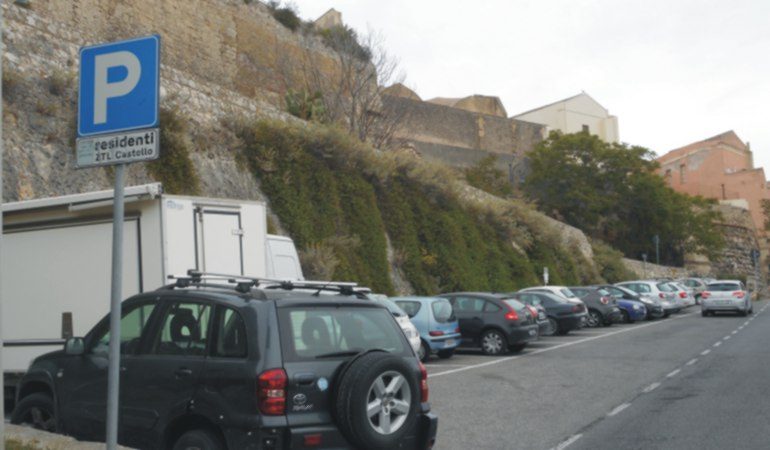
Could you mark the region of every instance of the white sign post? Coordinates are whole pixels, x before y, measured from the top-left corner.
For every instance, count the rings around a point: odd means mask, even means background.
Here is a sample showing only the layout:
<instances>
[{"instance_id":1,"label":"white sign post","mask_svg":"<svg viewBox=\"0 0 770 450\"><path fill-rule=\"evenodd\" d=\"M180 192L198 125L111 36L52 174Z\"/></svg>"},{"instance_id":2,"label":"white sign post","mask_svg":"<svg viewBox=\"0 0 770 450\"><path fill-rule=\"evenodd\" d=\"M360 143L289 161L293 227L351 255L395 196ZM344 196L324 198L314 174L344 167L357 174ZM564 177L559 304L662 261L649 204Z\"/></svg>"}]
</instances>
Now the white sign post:
<instances>
[{"instance_id":1,"label":"white sign post","mask_svg":"<svg viewBox=\"0 0 770 450\"><path fill-rule=\"evenodd\" d=\"M543 276L544 284L547 286L549 282L549 271L548 267L544 267L543 272Z\"/></svg>"},{"instance_id":2,"label":"white sign post","mask_svg":"<svg viewBox=\"0 0 770 450\"><path fill-rule=\"evenodd\" d=\"M128 163L157 159L159 155L158 103L159 99L160 37L156 35L124 41L85 47L80 50L80 85L78 111L77 167L82 168L116 164L114 195L109 349L106 436L106 447L111 450L117 447L118 434L122 281L122 262L124 215L124 190L125 168Z\"/></svg>"},{"instance_id":3,"label":"white sign post","mask_svg":"<svg viewBox=\"0 0 770 450\"><path fill-rule=\"evenodd\" d=\"M2 322L3 318L2 311L2 296L0 296L0 380L2 380L2 386L0 386L0 450L5 450L4 428L5 418L4 410L5 408L4 391L5 386L4 375L4 369L2 356L3 350L3 342ZM3 216L2 210L3 194L3 166L2 162L3 158L3 145L2 120L0 120L0 258L2 255ZM2 57L4 54L4 44L2 40L2 30L4 30L4 15L1 3L0 6L0 78L2 78ZM0 83L0 119L3 117L2 108L2 83ZM2 283L0 280L0 291L2 287Z\"/></svg>"}]
</instances>

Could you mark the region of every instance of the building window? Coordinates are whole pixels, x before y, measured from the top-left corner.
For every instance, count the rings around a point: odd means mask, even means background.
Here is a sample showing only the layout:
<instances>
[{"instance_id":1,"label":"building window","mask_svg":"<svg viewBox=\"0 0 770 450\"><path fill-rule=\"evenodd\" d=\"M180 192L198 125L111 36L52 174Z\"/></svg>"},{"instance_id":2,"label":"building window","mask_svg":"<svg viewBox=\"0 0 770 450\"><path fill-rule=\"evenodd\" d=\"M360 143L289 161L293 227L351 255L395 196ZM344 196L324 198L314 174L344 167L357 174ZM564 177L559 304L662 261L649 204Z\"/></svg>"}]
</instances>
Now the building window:
<instances>
[{"instance_id":1,"label":"building window","mask_svg":"<svg viewBox=\"0 0 770 450\"><path fill-rule=\"evenodd\" d=\"M685 176L685 172L686 168L685 164L681 164L679 167L680 183L683 184L686 182Z\"/></svg>"},{"instance_id":2,"label":"building window","mask_svg":"<svg viewBox=\"0 0 770 450\"><path fill-rule=\"evenodd\" d=\"M671 169L666 169L664 177L665 182L670 185L672 184L672 173Z\"/></svg>"},{"instance_id":3,"label":"building window","mask_svg":"<svg viewBox=\"0 0 770 450\"><path fill-rule=\"evenodd\" d=\"M588 125L582 125L582 132L586 133L586 134L590 133L590 129Z\"/></svg>"}]
</instances>

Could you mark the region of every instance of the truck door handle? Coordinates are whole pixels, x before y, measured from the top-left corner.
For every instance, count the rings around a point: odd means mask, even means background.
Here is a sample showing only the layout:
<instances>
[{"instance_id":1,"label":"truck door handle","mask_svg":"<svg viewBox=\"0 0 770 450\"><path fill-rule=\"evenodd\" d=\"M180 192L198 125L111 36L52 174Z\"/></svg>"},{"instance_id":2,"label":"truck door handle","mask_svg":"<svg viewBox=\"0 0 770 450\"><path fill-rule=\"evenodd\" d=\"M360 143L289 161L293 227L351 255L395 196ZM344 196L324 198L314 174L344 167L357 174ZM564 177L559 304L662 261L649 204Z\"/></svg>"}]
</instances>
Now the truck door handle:
<instances>
[{"instance_id":1,"label":"truck door handle","mask_svg":"<svg viewBox=\"0 0 770 450\"><path fill-rule=\"evenodd\" d=\"M176 378L180 378L190 376L194 373L193 372L192 370L188 368L181 368L175 371Z\"/></svg>"}]
</instances>

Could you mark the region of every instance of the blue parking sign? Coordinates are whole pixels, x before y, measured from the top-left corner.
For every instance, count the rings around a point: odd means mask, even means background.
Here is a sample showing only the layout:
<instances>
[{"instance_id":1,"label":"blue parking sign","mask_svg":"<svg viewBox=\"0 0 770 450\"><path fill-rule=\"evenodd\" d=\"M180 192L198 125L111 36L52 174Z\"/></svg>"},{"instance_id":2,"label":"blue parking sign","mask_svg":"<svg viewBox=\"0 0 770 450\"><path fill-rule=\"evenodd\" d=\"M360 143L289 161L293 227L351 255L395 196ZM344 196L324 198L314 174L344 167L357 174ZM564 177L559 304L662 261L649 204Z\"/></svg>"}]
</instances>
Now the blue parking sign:
<instances>
[{"instance_id":1,"label":"blue parking sign","mask_svg":"<svg viewBox=\"0 0 770 450\"><path fill-rule=\"evenodd\" d=\"M160 36L153 35L128 40L85 47L81 48L78 114L78 136L83 137L132 130L158 127L158 121L160 50Z\"/></svg>"}]
</instances>

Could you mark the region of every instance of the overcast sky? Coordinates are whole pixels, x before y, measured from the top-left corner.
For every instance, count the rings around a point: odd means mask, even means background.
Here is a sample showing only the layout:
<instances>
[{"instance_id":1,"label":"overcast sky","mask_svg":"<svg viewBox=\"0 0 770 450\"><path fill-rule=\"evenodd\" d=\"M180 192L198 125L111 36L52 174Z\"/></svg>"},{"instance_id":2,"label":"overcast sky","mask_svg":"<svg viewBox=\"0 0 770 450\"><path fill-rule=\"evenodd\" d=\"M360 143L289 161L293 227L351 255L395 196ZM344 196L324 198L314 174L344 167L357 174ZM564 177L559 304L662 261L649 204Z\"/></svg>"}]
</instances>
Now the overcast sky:
<instances>
[{"instance_id":1,"label":"overcast sky","mask_svg":"<svg viewBox=\"0 0 770 450\"><path fill-rule=\"evenodd\" d=\"M770 167L770 118L764 107L770 106L770 0L651 0L643 1L595 0L293 0L303 19L315 19L333 6L343 14L343 21L359 31L376 30L384 35L389 52L397 57L406 76L406 84L425 100L435 97L462 97L473 94L499 95L509 116L586 91L618 118L621 141L650 148L659 153L733 129L745 141L750 141L757 166Z\"/></svg>"}]
</instances>

